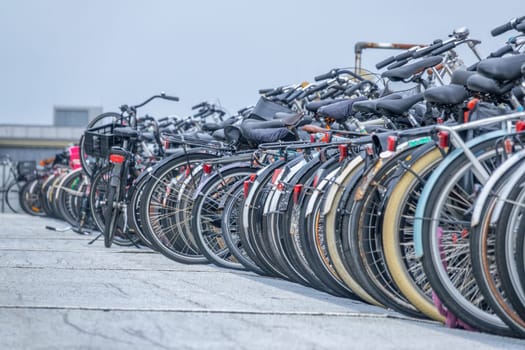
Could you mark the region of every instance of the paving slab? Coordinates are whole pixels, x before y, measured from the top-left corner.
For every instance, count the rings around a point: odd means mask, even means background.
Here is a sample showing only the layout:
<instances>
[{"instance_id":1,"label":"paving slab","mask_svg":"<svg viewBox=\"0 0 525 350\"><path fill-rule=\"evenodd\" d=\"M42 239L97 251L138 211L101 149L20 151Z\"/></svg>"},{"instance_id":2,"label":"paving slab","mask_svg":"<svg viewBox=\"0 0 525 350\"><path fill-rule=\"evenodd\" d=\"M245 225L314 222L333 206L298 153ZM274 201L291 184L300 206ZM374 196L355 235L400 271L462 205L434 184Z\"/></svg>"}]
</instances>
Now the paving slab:
<instances>
[{"instance_id":1,"label":"paving slab","mask_svg":"<svg viewBox=\"0 0 525 350\"><path fill-rule=\"evenodd\" d=\"M91 236L45 230L46 225L61 227L66 225L59 221L13 214L0 214L0 349L11 349L254 349L280 348L288 349L378 348L385 349L440 349L444 347L468 349L525 349L525 341L479 333L448 329L437 323L411 319L394 312L348 299L335 297L303 286L278 279L259 276L252 273L225 269L209 265L187 265L176 263L148 249L115 247L104 249L102 239L89 246Z\"/></svg>"}]
</instances>

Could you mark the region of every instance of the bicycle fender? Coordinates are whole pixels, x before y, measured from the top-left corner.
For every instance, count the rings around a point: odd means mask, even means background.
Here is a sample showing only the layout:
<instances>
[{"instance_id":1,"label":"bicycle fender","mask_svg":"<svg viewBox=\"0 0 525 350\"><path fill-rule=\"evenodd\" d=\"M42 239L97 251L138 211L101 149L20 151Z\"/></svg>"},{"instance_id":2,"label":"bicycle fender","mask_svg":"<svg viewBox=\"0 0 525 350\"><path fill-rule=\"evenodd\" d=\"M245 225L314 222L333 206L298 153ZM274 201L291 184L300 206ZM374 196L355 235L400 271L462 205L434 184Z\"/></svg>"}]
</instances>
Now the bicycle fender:
<instances>
[{"instance_id":1,"label":"bicycle fender","mask_svg":"<svg viewBox=\"0 0 525 350\"><path fill-rule=\"evenodd\" d=\"M334 180L329 188L327 193L325 194L325 198L323 206L322 211L321 210L322 215L327 215L331 209L334 203L335 198L338 192L343 190L341 186L343 181L347 178L360 163L363 162L363 158L359 155L350 161L343 170Z\"/></svg>"}]
</instances>

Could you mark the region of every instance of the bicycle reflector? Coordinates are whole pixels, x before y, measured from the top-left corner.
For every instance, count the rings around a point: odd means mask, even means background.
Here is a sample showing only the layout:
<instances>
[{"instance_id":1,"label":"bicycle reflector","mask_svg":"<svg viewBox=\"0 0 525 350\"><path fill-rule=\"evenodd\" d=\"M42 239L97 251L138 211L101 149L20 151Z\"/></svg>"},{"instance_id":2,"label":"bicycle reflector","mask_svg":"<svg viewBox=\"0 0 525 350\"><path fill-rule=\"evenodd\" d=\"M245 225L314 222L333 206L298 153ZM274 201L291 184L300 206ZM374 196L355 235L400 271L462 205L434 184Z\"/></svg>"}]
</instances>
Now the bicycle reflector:
<instances>
[{"instance_id":1,"label":"bicycle reflector","mask_svg":"<svg viewBox=\"0 0 525 350\"><path fill-rule=\"evenodd\" d=\"M521 120L520 120L516 122L516 126L515 127L517 132L521 132L525 130L525 121Z\"/></svg>"},{"instance_id":2,"label":"bicycle reflector","mask_svg":"<svg viewBox=\"0 0 525 350\"><path fill-rule=\"evenodd\" d=\"M282 170L281 168L276 168L278 169L275 169L273 173L271 182L272 184L276 184L277 179L279 176Z\"/></svg>"},{"instance_id":3,"label":"bicycle reflector","mask_svg":"<svg viewBox=\"0 0 525 350\"><path fill-rule=\"evenodd\" d=\"M511 139L507 138L504 140L504 144L505 152L510 155L511 154L513 153L514 145L514 144Z\"/></svg>"},{"instance_id":4,"label":"bicycle reflector","mask_svg":"<svg viewBox=\"0 0 525 350\"><path fill-rule=\"evenodd\" d=\"M443 149L449 147L449 132L447 131L440 131L438 134L438 139L439 141L438 146Z\"/></svg>"},{"instance_id":5,"label":"bicycle reflector","mask_svg":"<svg viewBox=\"0 0 525 350\"><path fill-rule=\"evenodd\" d=\"M391 152L395 152L395 151L397 147L397 137L393 135L389 135L387 139L387 150Z\"/></svg>"},{"instance_id":6,"label":"bicycle reflector","mask_svg":"<svg viewBox=\"0 0 525 350\"><path fill-rule=\"evenodd\" d=\"M249 177L249 181L253 183L257 177L257 174L255 173L251 174Z\"/></svg>"},{"instance_id":7,"label":"bicycle reflector","mask_svg":"<svg viewBox=\"0 0 525 350\"><path fill-rule=\"evenodd\" d=\"M339 162L341 162L347 157L348 153L348 146L346 145L340 145L338 146L339 152Z\"/></svg>"},{"instance_id":8,"label":"bicycle reflector","mask_svg":"<svg viewBox=\"0 0 525 350\"><path fill-rule=\"evenodd\" d=\"M210 174L212 171L212 165L207 163L206 162L203 166L203 172L206 174Z\"/></svg>"},{"instance_id":9,"label":"bicycle reflector","mask_svg":"<svg viewBox=\"0 0 525 350\"><path fill-rule=\"evenodd\" d=\"M109 159L110 162L113 163L123 163L125 159L126 158L122 155L118 154L110 154Z\"/></svg>"},{"instance_id":10,"label":"bicycle reflector","mask_svg":"<svg viewBox=\"0 0 525 350\"><path fill-rule=\"evenodd\" d=\"M299 196L302 191L304 185L302 184L297 184L294 186L293 193L293 201L295 205L297 205Z\"/></svg>"},{"instance_id":11,"label":"bicycle reflector","mask_svg":"<svg viewBox=\"0 0 525 350\"><path fill-rule=\"evenodd\" d=\"M251 182L249 180L245 180L247 181L244 181L243 187L243 191L244 199L246 199L248 195L250 187Z\"/></svg>"}]
</instances>

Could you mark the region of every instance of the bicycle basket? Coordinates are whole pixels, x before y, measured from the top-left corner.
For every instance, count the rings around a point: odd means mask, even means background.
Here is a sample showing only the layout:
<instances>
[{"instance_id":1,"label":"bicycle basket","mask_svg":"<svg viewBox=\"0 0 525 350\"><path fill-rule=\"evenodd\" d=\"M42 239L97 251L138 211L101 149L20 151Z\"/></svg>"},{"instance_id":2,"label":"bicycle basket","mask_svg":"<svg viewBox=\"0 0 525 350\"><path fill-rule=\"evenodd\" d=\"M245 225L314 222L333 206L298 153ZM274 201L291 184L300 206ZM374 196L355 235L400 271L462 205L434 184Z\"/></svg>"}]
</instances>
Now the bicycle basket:
<instances>
[{"instance_id":1,"label":"bicycle basket","mask_svg":"<svg viewBox=\"0 0 525 350\"><path fill-rule=\"evenodd\" d=\"M36 161L32 160L34 161L19 161L17 164L17 170L18 180L20 180L28 178L34 175L36 171Z\"/></svg>"},{"instance_id":2,"label":"bicycle basket","mask_svg":"<svg viewBox=\"0 0 525 350\"><path fill-rule=\"evenodd\" d=\"M261 97L252 111L249 117L257 119L269 120L274 119L275 113L279 112L283 112L290 113L293 111L287 107L277 103L269 100L263 97Z\"/></svg>"},{"instance_id":3,"label":"bicycle basket","mask_svg":"<svg viewBox=\"0 0 525 350\"><path fill-rule=\"evenodd\" d=\"M101 158L107 158L112 147L114 146L121 145L121 140L113 134L114 124L108 124L98 127L92 128L84 132L84 154L94 157Z\"/></svg>"}]
</instances>

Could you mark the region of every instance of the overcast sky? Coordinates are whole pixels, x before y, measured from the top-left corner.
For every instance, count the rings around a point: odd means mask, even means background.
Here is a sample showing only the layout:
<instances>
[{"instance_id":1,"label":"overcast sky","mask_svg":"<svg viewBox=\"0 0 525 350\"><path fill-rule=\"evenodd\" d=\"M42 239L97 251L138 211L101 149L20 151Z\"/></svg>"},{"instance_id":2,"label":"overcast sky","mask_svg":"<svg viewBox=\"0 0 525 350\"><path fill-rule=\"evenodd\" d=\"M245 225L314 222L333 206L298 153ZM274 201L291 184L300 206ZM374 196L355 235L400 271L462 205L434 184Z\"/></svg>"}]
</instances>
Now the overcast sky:
<instances>
[{"instance_id":1,"label":"overcast sky","mask_svg":"<svg viewBox=\"0 0 525 350\"><path fill-rule=\"evenodd\" d=\"M257 89L308 80L335 67L345 67L354 65L354 44L358 41L394 42L427 44L437 38L445 38L455 27L468 26L472 37L483 41L480 50L485 55L501 46L508 35L495 38L490 37L490 30L514 17L525 15L525 0L475 1L353 1L267 0L263 1L203 0L120 0L0 0L0 123L51 124L53 106L102 106L105 111L117 110L118 105L138 103L152 94L162 91L181 97L181 103L163 101L155 102L144 110L159 117L171 114L188 115L190 106L204 100L219 102L231 112L257 102ZM389 51L373 52L369 50L363 54L363 66L371 68L377 61L390 55ZM465 55L466 62L474 57Z\"/></svg>"}]
</instances>

